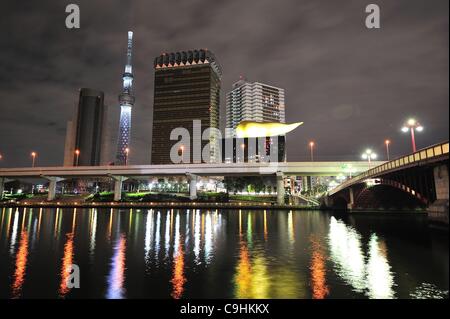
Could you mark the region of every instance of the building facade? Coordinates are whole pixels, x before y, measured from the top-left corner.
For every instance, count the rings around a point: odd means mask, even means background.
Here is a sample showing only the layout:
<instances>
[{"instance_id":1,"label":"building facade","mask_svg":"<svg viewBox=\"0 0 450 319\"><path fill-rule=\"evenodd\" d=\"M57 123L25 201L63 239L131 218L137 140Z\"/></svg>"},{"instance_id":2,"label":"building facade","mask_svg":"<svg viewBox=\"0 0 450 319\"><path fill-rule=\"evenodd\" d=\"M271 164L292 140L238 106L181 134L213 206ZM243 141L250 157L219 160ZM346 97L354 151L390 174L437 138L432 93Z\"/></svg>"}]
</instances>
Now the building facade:
<instances>
[{"instance_id":1,"label":"building facade","mask_svg":"<svg viewBox=\"0 0 450 319\"><path fill-rule=\"evenodd\" d=\"M72 120L68 121L66 135L64 161L64 166L93 166L100 165L103 161L103 151L106 145L104 127L106 125L107 113L107 109L104 103L104 92L87 88L81 88L79 94L79 101L76 107L74 116Z\"/></svg>"},{"instance_id":2,"label":"building facade","mask_svg":"<svg viewBox=\"0 0 450 319\"><path fill-rule=\"evenodd\" d=\"M222 163L246 163L269 162L281 162L285 161L285 136L274 136L272 137L248 138L239 138L231 137L222 139L221 143L222 151Z\"/></svg>"},{"instance_id":3,"label":"building facade","mask_svg":"<svg viewBox=\"0 0 450 319\"><path fill-rule=\"evenodd\" d=\"M226 132L227 136L231 135L235 136L234 131L239 123L244 121L257 122L274 122L285 123L285 96L284 89L279 88L258 82L251 83L242 78L232 85L232 90L226 94L226 128L232 129L231 132Z\"/></svg>"},{"instance_id":4,"label":"building facade","mask_svg":"<svg viewBox=\"0 0 450 319\"><path fill-rule=\"evenodd\" d=\"M220 160L218 143L219 137L215 130L204 131L209 128L219 129L219 110L221 79L221 68L212 52L205 49L185 51L159 55L155 59L154 64L155 72L152 141L151 164L172 164L170 153L177 140L170 140L171 131L177 128L184 128L189 132L190 142L180 147L180 152L183 152L183 158L187 153L189 157L186 163L212 162ZM194 146L197 141L201 141L201 150L209 143L209 160L202 159L202 154ZM201 121L201 130L194 130L194 121Z\"/></svg>"}]
</instances>

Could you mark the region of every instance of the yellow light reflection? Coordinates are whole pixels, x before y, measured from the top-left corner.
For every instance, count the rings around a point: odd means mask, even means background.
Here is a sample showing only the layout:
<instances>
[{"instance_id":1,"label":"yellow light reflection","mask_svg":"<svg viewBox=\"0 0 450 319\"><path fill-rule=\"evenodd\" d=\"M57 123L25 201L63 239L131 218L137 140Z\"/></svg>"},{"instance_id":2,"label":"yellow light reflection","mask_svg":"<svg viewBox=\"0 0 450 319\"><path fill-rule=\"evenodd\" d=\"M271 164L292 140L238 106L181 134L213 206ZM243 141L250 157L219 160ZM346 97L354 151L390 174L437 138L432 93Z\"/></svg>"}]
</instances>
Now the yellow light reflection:
<instances>
[{"instance_id":1,"label":"yellow light reflection","mask_svg":"<svg viewBox=\"0 0 450 319\"><path fill-rule=\"evenodd\" d=\"M251 272L251 265L249 253L246 243L241 242L239 256L239 260L236 269L235 284L236 282L235 292L236 298L250 298L251 290L252 273Z\"/></svg>"},{"instance_id":2,"label":"yellow light reflection","mask_svg":"<svg viewBox=\"0 0 450 319\"><path fill-rule=\"evenodd\" d=\"M319 240L313 236L311 236L310 240L312 251L310 268L311 272L312 299L324 299L329 293L329 289L326 283L326 259L324 250Z\"/></svg>"},{"instance_id":3,"label":"yellow light reflection","mask_svg":"<svg viewBox=\"0 0 450 319\"><path fill-rule=\"evenodd\" d=\"M265 209L264 212L264 240L267 241L268 230L267 229L267 213Z\"/></svg>"},{"instance_id":4,"label":"yellow light reflection","mask_svg":"<svg viewBox=\"0 0 450 319\"><path fill-rule=\"evenodd\" d=\"M12 286L12 298L19 298L21 294L22 289L25 279L26 270L28 255L28 234L26 230L22 230L21 235L18 252L17 251L15 266L14 280Z\"/></svg>"},{"instance_id":5,"label":"yellow light reflection","mask_svg":"<svg viewBox=\"0 0 450 319\"><path fill-rule=\"evenodd\" d=\"M180 232L180 217L178 212L176 216L175 227L175 236L174 251L175 257L174 255L173 273L171 281L173 288L171 295L174 299L180 299L183 293L186 280L184 272L184 254L181 235Z\"/></svg>"},{"instance_id":6,"label":"yellow light reflection","mask_svg":"<svg viewBox=\"0 0 450 319\"><path fill-rule=\"evenodd\" d=\"M294 230L293 213L292 211L289 211L288 216L288 235L290 243L293 244L295 241Z\"/></svg>"},{"instance_id":7,"label":"yellow light reflection","mask_svg":"<svg viewBox=\"0 0 450 319\"><path fill-rule=\"evenodd\" d=\"M62 298L69 292L71 288L67 287L67 283L70 276L71 266L73 264L74 248L74 238L76 223L76 207L74 210L72 224L72 228L71 232L66 234L66 242L64 248L64 252L61 269L60 273L61 279L59 290L59 294Z\"/></svg>"},{"instance_id":8,"label":"yellow light reflection","mask_svg":"<svg viewBox=\"0 0 450 319\"><path fill-rule=\"evenodd\" d=\"M173 271L173 275L171 281L173 288L171 295L174 299L180 299L184 291L184 285L187 280L186 279L184 273L184 253L181 243L178 247L178 250L174 259Z\"/></svg>"}]
</instances>

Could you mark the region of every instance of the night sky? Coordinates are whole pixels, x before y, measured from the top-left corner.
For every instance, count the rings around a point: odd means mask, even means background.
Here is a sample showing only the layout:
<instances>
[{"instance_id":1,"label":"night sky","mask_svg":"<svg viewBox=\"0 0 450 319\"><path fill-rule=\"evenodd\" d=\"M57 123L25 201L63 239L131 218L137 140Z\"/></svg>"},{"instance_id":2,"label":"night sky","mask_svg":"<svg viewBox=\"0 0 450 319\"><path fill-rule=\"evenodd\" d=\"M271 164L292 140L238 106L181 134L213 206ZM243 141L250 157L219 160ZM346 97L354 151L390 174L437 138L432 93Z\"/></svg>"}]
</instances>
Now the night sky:
<instances>
[{"instance_id":1,"label":"night sky","mask_svg":"<svg viewBox=\"0 0 450 319\"><path fill-rule=\"evenodd\" d=\"M153 58L163 52L203 48L213 51L223 67L221 113L224 124L225 94L241 74L251 81L259 81L286 89L286 122L305 121L304 125L288 135L288 161L308 160L307 142L312 139L317 143L316 160L359 159L362 151L369 146L384 156L384 139L391 138L392 156L409 152L411 148L409 137L400 131L403 122L412 115L419 119L426 129L417 135L418 148L449 139L449 97L448 0L420 0L356 1L284 0L164 1L114 1L2 0L0 55L0 152L3 156L0 166L29 166L31 150L39 153L37 165L62 165L66 125L78 100L78 88L88 87L104 91L106 104L110 107L110 121L116 129L119 119L118 95L122 85L121 78L125 62L127 30L134 30L134 62L136 104L133 110L130 164L146 164L150 163L153 95ZM81 29L65 29L65 6L70 3L79 4L81 12ZM381 7L381 29L366 29L365 24L365 6L374 2ZM115 134L111 150L115 150Z\"/></svg>"}]
</instances>

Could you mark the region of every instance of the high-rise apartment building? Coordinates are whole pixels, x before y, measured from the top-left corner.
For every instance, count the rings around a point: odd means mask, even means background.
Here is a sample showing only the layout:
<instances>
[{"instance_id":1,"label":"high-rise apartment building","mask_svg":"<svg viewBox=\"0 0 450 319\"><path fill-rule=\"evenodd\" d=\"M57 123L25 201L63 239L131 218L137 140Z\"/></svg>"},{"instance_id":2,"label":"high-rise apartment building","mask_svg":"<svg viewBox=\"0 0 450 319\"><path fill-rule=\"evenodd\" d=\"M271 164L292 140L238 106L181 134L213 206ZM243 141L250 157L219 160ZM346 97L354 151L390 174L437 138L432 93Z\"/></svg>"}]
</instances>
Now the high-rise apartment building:
<instances>
[{"instance_id":1,"label":"high-rise apartment building","mask_svg":"<svg viewBox=\"0 0 450 319\"><path fill-rule=\"evenodd\" d=\"M104 130L106 123L107 110L104 104L104 93L100 91L87 88L81 88L79 94L79 101L75 111L74 118L68 122L66 135L64 161L64 166L91 166L100 165L103 160L103 150L106 144Z\"/></svg>"},{"instance_id":2,"label":"high-rise apartment building","mask_svg":"<svg viewBox=\"0 0 450 319\"><path fill-rule=\"evenodd\" d=\"M285 123L285 102L284 89L279 88L258 82L251 83L242 78L232 85L232 90L226 95L226 128L236 129L237 125L243 121L260 122L274 122Z\"/></svg>"},{"instance_id":3,"label":"high-rise apartment building","mask_svg":"<svg viewBox=\"0 0 450 319\"><path fill-rule=\"evenodd\" d=\"M214 130L209 131L207 138L202 141L202 135L207 128L214 128L219 129L219 105L221 81L221 68L212 52L204 49L161 54L155 58L154 65L155 73L153 119L151 164L172 164L170 153L172 146L178 142L169 138L173 128L186 128L190 135L190 142L182 146L181 152L189 154L189 163L195 163L206 162L199 151L193 145L200 140L202 151L206 144L210 143L209 156L211 161L220 161L218 142L219 138ZM193 123L196 119L201 121L201 131L193 129Z\"/></svg>"}]
</instances>

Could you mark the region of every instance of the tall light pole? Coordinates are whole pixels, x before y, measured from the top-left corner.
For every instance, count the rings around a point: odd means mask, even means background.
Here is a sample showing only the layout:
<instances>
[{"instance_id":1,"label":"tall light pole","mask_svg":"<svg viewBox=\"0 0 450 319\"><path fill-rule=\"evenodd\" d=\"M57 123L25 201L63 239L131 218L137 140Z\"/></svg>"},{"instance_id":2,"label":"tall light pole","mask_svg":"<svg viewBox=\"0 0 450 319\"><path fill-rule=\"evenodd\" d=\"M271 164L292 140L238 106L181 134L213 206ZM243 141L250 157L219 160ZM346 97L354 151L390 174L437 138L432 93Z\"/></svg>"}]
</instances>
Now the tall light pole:
<instances>
[{"instance_id":1,"label":"tall light pole","mask_svg":"<svg viewBox=\"0 0 450 319\"><path fill-rule=\"evenodd\" d=\"M387 157L387 161L391 160L390 159L389 144L390 146L391 141L387 139L386 141L385 139L386 153Z\"/></svg>"},{"instance_id":2,"label":"tall light pole","mask_svg":"<svg viewBox=\"0 0 450 319\"><path fill-rule=\"evenodd\" d=\"M129 151L129 148L125 148L125 164L127 167L128 163Z\"/></svg>"},{"instance_id":3,"label":"tall light pole","mask_svg":"<svg viewBox=\"0 0 450 319\"><path fill-rule=\"evenodd\" d=\"M402 128L402 132L406 133L409 131L411 135L411 139L413 152L416 152L416 148L415 137L414 131L421 132L424 130L423 126L419 124L419 122L413 118L410 118L404 125Z\"/></svg>"},{"instance_id":4,"label":"tall light pole","mask_svg":"<svg viewBox=\"0 0 450 319\"><path fill-rule=\"evenodd\" d=\"M32 162L32 166L34 169L35 165L35 161L37 154L37 153L33 151L34 152L31 152Z\"/></svg>"},{"instance_id":5,"label":"tall light pole","mask_svg":"<svg viewBox=\"0 0 450 319\"><path fill-rule=\"evenodd\" d=\"M75 150L76 160L76 166L80 165L79 164L79 160L80 150L76 149L78 150Z\"/></svg>"},{"instance_id":6,"label":"tall light pole","mask_svg":"<svg viewBox=\"0 0 450 319\"><path fill-rule=\"evenodd\" d=\"M180 146L181 154L181 163L183 163L184 149L184 145L182 145Z\"/></svg>"},{"instance_id":7,"label":"tall light pole","mask_svg":"<svg viewBox=\"0 0 450 319\"><path fill-rule=\"evenodd\" d=\"M370 149L366 149L366 151L362 154L362 158L368 160L368 165L370 169L372 159L376 159L377 155Z\"/></svg>"},{"instance_id":8,"label":"tall light pole","mask_svg":"<svg viewBox=\"0 0 450 319\"><path fill-rule=\"evenodd\" d=\"M312 163L314 160L314 156L313 151L315 144L312 140L309 144L310 150L310 157Z\"/></svg>"}]
</instances>

